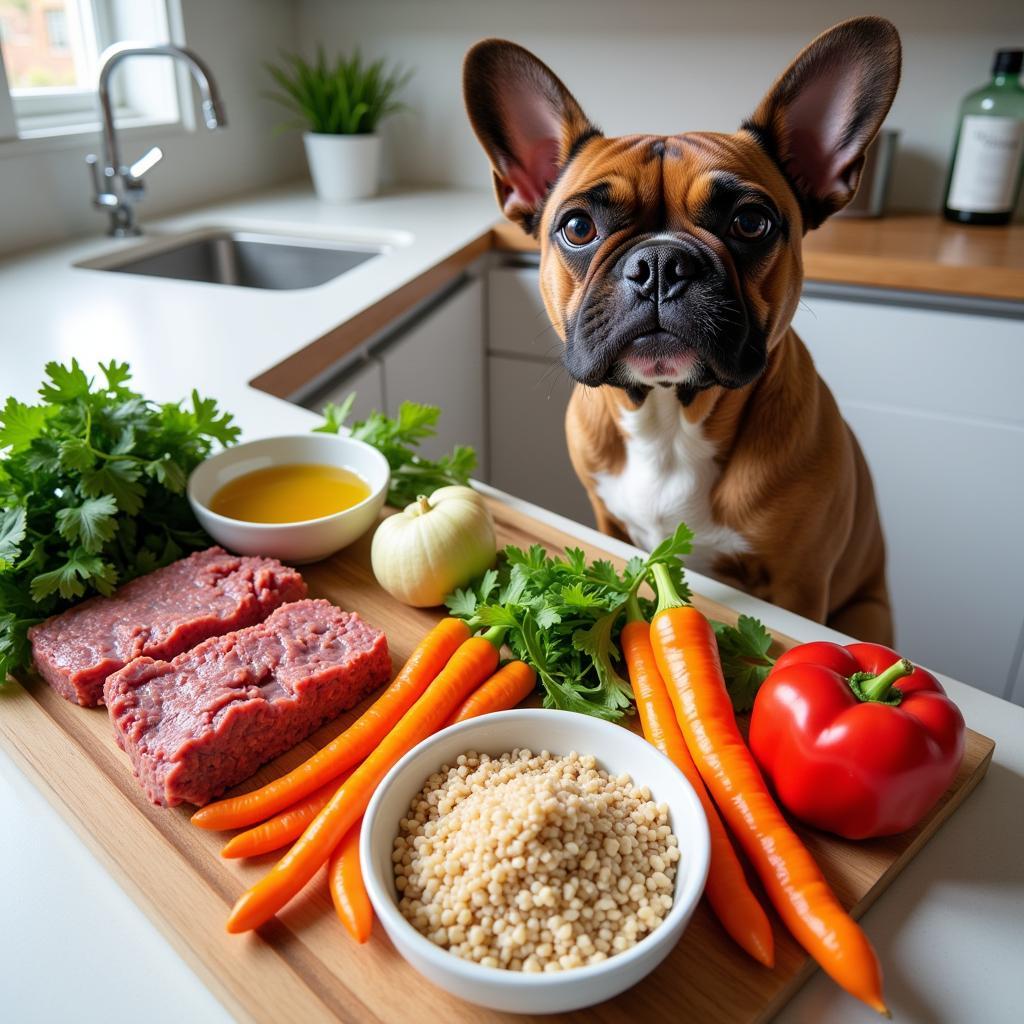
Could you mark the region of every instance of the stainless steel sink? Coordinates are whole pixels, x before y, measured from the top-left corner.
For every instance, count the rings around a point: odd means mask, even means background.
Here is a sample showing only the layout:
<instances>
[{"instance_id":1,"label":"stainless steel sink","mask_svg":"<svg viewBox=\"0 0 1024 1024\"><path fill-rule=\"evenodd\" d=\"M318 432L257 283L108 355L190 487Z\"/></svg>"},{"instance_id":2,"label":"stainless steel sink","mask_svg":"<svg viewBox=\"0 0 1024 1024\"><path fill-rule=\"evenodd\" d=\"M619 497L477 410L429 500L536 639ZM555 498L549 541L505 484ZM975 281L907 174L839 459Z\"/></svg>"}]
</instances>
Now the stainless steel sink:
<instances>
[{"instance_id":1,"label":"stainless steel sink","mask_svg":"<svg viewBox=\"0 0 1024 1024\"><path fill-rule=\"evenodd\" d=\"M122 273L263 289L288 290L308 288L323 284L384 252L384 246L236 231L216 230L198 237L192 236L176 244L154 250L147 246L144 253L82 264L93 268Z\"/></svg>"}]
</instances>

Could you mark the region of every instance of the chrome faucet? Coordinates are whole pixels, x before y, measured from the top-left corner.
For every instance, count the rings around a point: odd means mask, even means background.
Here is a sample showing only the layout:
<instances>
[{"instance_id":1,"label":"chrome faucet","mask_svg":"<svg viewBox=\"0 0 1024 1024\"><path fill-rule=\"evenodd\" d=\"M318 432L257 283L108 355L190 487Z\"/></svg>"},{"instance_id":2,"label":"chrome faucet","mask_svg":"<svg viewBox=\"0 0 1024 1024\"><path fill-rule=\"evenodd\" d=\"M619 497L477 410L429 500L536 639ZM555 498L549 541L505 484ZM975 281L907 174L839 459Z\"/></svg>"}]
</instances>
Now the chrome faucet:
<instances>
[{"instance_id":1,"label":"chrome faucet","mask_svg":"<svg viewBox=\"0 0 1024 1024\"><path fill-rule=\"evenodd\" d=\"M142 232L136 223L134 205L142 196L144 188L143 176L164 156L160 147L154 147L131 165L123 165L114 122L114 115L109 86L112 71L125 58L139 56L167 56L184 62L195 79L201 94L203 120L208 129L212 130L227 125L226 116L213 75L205 63L191 50L171 44L148 45L126 42L109 47L100 57L101 67L98 83L98 92L102 124L103 150L103 165L94 153L86 157L92 176L94 191L93 205L109 213L110 219L108 234L118 237L136 236Z\"/></svg>"}]
</instances>

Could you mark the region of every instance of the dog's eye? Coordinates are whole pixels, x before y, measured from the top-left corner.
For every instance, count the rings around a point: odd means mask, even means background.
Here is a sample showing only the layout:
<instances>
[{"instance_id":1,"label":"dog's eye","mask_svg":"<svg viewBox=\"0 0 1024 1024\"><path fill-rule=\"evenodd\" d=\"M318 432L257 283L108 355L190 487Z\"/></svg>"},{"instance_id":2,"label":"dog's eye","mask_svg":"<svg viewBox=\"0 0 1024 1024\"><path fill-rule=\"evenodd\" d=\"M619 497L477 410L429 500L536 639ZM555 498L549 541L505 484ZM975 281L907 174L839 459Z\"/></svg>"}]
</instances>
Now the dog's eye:
<instances>
[{"instance_id":1,"label":"dog's eye","mask_svg":"<svg viewBox=\"0 0 1024 1024\"><path fill-rule=\"evenodd\" d=\"M773 222L770 216L764 208L756 205L747 205L739 209L734 216L730 228L730 234L735 238L746 241L764 240L772 230Z\"/></svg>"},{"instance_id":2,"label":"dog's eye","mask_svg":"<svg viewBox=\"0 0 1024 1024\"><path fill-rule=\"evenodd\" d=\"M597 228L592 218L584 212L576 211L569 215L563 223L560 231L565 242L571 246L580 247L587 245L597 237Z\"/></svg>"}]
</instances>

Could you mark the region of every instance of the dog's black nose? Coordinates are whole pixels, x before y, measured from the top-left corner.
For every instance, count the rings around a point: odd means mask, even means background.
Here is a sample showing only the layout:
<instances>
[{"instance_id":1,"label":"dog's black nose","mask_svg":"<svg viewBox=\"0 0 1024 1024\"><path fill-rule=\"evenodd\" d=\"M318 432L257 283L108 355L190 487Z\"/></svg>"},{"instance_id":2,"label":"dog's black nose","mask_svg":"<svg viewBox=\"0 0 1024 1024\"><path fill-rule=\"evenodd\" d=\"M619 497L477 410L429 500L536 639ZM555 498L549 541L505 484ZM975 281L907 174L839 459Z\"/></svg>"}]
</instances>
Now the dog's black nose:
<instances>
[{"instance_id":1,"label":"dog's black nose","mask_svg":"<svg viewBox=\"0 0 1024 1024\"><path fill-rule=\"evenodd\" d=\"M667 301L678 297L692 281L703 274L704 263L699 254L676 245L662 244L639 247L628 255L623 272L625 278L636 293L645 300Z\"/></svg>"}]
</instances>

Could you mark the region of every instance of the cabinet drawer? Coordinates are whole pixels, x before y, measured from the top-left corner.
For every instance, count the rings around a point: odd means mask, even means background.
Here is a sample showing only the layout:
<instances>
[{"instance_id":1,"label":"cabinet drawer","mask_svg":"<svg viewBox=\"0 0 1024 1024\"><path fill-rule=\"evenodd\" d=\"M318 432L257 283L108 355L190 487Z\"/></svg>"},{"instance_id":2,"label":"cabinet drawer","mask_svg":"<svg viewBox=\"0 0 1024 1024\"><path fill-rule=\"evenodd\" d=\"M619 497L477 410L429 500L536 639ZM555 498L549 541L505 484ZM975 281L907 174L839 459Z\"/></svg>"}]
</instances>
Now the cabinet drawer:
<instances>
[{"instance_id":1,"label":"cabinet drawer","mask_svg":"<svg viewBox=\"0 0 1024 1024\"><path fill-rule=\"evenodd\" d=\"M305 407L319 414L328 402L341 403L350 393L355 392L356 398L348 420L348 424L365 418L370 412L384 409L383 371L380 363L373 358L356 363L328 383L325 387L303 402Z\"/></svg>"},{"instance_id":2,"label":"cabinet drawer","mask_svg":"<svg viewBox=\"0 0 1024 1024\"><path fill-rule=\"evenodd\" d=\"M793 322L798 334L810 350L819 372L838 399L893 406L898 408L1024 423L1024 406L1020 395L1024 374L1024 320L817 297L812 295L803 298Z\"/></svg>"},{"instance_id":3,"label":"cabinet drawer","mask_svg":"<svg viewBox=\"0 0 1024 1024\"><path fill-rule=\"evenodd\" d=\"M850 402L841 404L843 415L859 439L872 472L887 548L887 560L899 648L909 657L1001 697L1006 693L1024 608L1021 595L1024 576L1024 546L1018 541L1020 512L1024 503L1024 428L892 410Z\"/></svg>"},{"instance_id":4,"label":"cabinet drawer","mask_svg":"<svg viewBox=\"0 0 1024 1024\"><path fill-rule=\"evenodd\" d=\"M569 460L564 427L565 410L572 391L572 384L561 365L490 355L489 360L490 481L495 487L586 524L594 524L592 510Z\"/></svg>"},{"instance_id":5,"label":"cabinet drawer","mask_svg":"<svg viewBox=\"0 0 1024 1024\"><path fill-rule=\"evenodd\" d=\"M551 326L539 292L539 269L532 267L497 267L488 272L488 348L494 352L551 360L561 358L562 343Z\"/></svg>"}]
</instances>

